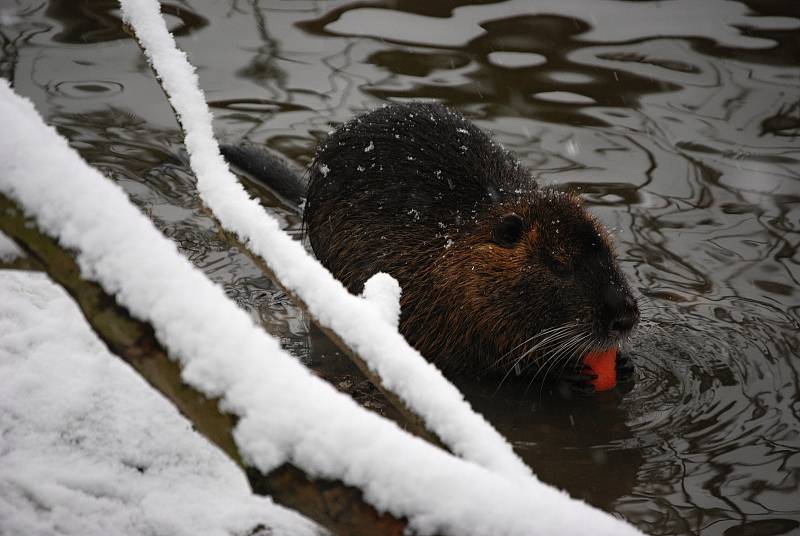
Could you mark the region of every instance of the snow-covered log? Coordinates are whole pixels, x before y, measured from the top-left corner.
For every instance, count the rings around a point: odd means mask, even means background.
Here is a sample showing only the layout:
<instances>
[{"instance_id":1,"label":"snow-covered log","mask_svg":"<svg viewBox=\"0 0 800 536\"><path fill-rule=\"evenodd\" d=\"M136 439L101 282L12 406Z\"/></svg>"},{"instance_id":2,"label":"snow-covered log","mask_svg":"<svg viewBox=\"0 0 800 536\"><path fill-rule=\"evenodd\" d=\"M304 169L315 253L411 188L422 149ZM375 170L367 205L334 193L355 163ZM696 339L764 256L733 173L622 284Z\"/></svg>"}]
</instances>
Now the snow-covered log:
<instances>
[{"instance_id":1,"label":"snow-covered log","mask_svg":"<svg viewBox=\"0 0 800 536\"><path fill-rule=\"evenodd\" d=\"M221 410L216 399L211 399L182 381L179 362L169 359L167 352L156 338L152 326L134 318L96 283L84 279L72 253L63 249L56 240L42 233L14 201L0 193L0 229L11 236L28 250L52 280L58 283L71 295L95 333L113 353L125 361L158 391L167 398L191 421L195 428L225 453L245 471L252 489L300 512L338 534L380 534L401 533L406 523L389 515L382 515L362 500L360 491L337 481L314 479L290 463L285 463L266 474L245 465L233 438L233 431L236 421L234 416Z\"/></svg>"}]
</instances>

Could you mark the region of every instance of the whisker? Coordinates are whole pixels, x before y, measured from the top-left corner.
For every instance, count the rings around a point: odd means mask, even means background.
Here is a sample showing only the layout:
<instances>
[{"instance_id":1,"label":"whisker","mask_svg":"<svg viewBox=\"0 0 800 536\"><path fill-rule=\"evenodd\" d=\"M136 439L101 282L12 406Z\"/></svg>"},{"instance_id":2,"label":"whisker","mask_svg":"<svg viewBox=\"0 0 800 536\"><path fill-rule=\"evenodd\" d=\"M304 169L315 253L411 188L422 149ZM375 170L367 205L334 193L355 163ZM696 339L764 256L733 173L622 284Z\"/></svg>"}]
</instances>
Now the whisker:
<instances>
[{"instance_id":1,"label":"whisker","mask_svg":"<svg viewBox=\"0 0 800 536\"><path fill-rule=\"evenodd\" d=\"M557 333L553 333L545 339L537 343L530 348L526 350L512 362L507 371L499 383L497 389L499 389L512 371L516 369L520 375L522 371L519 368L519 364L524 358L537 349L547 344L558 344L559 339L568 337L573 334L569 331L562 330ZM569 327L573 327L571 324Z\"/></svg>"},{"instance_id":2,"label":"whisker","mask_svg":"<svg viewBox=\"0 0 800 536\"><path fill-rule=\"evenodd\" d=\"M493 366L497 365L506 357L518 348L526 344L535 338L553 334L567 329L573 326L575 324L570 323L568 324L563 324L546 329L539 332L528 338L515 346L510 350L498 358L492 365Z\"/></svg>"},{"instance_id":3,"label":"whisker","mask_svg":"<svg viewBox=\"0 0 800 536\"><path fill-rule=\"evenodd\" d=\"M588 353L595 350L594 346L595 347L597 343L596 339L593 337L589 337L580 347L579 351L575 352L573 356L569 359L565 361L564 365L563 365L559 376L563 376L564 371L566 370L570 363L570 362L574 356L575 362L574 368L578 370L578 366L580 359Z\"/></svg>"},{"instance_id":4,"label":"whisker","mask_svg":"<svg viewBox=\"0 0 800 536\"><path fill-rule=\"evenodd\" d=\"M588 332L579 332L569 339L563 344L546 353L543 357L547 356L544 362L540 365L539 369L530 380L526 389L526 392L534 382L541 372L545 371L542 381L542 388L549 372L553 365L558 362L562 355L569 355L569 351L583 340L590 335ZM540 398L541 396L541 388L540 390Z\"/></svg>"},{"instance_id":5,"label":"whisker","mask_svg":"<svg viewBox=\"0 0 800 536\"><path fill-rule=\"evenodd\" d=\"M567 363L575 353L573 352L587 340L587 338L591 338L591 333L586 333L584 334L562 350L559 354L559 358L554 360L548 368L542 380L543 384L545 382L547 377L552 369L558 362L560 359L564 359Z\"/></svg>"},{"instance_id":6,"label":"whisker","mask_svg":"<svg viewBox=\"0 0 800 536\"><path fill-rule=\"evenodd\" d=\"M538 343L532 347L525 351L525 352L520 358L524 357L546 344L553 345L551 344L556 344L559 339L564 338L569 336L573 336L577 333L567 332L563 332L558 334L558 336L551 336Z\"/></svg>"}]
</instances>

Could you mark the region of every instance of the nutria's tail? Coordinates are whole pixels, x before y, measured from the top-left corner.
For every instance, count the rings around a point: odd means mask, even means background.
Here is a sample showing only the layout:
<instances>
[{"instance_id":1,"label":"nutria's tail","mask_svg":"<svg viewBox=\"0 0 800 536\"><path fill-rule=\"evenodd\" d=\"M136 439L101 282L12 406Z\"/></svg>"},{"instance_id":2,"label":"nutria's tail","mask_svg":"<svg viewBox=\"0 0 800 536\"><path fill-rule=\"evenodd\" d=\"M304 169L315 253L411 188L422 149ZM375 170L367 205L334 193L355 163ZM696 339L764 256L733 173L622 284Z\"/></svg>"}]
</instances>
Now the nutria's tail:
<instances>
[{"instance_id":1,"label":"nutria's tail","mask_svg":"<svg viewBox=\"0 0 800 536\"><path fill-rule=\"evenodd\" d=\"M294 171L279 157L262 148L252 145L221 145L220 150L227 161L251 175L256 179L270 187L287 200L299 207L306 195L307 185L303 177L298 173Z\"/></svg>"}]
</instances>

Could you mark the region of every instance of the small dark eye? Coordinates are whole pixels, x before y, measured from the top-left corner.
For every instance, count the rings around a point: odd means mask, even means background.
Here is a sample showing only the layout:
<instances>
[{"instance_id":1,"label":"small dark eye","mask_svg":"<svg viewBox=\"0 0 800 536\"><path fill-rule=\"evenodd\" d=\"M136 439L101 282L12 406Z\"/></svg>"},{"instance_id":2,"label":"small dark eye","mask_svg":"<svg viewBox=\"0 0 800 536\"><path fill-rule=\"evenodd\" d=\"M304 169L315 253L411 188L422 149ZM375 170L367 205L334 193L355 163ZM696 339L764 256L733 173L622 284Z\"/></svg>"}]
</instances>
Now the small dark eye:
<instances>
[{"instance_id":1,"label":"small dark eye","mask_svg":"<svg viewBox=\"0 0 800 536\"><path fill-rule=\"evenodd\" d=\"M492 230L492 241L503 247L510 248L514 246L520 239L523 233L524 223L521 217L514 213L510 213L503 216L494 226Z\"/></svg>"}]
</instances>

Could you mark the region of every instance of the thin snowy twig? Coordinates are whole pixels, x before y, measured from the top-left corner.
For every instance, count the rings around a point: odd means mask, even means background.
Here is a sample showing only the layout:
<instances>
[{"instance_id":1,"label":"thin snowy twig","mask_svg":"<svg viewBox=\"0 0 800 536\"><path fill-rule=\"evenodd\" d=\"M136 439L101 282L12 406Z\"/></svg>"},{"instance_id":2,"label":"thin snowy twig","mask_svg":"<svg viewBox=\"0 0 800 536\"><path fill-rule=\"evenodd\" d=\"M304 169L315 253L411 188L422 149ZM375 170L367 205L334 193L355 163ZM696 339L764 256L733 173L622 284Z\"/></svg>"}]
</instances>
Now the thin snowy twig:
<instances>
[{"instance_id":1,"label":"thin snowy twig","mask_svg":"<svg viewBox=\"0 0 800 536\"><path fill-rule=\"evenodd\" d=\"M191 166L197 177L200 196L226 229L234 233L267 263L281 283L304 301L310 313L323 325L331 329L379 375L384 386L397 394L455 454L516 480L525 481L535 480L529 468L518 458L509 444L484 418L473 411L460 393L441 373L408 344L375 304L352 295L296 241L281 230L279 223L250 198L229 170L221 155L213 133L211 115L195 74L184 53L178 50L155 0L120 0L124 19L133 28L187 134L185 139Z\"/></svg>"},{"instance_id":2,"label":"thin snowy twig","mask_svg":"<svg viewBox=\"0 0 800 536\"><path fill-rule=\"evenodd\" d=\"M350 359L364 375L378 390L385 400L391 404L397 411L397 419L400 420L405 430L438 446L446 448L436 435L427 429L424 423L417 413L407 407L404 401L393 392L385 387L380 376L370 369L366 361L356 352L333 330L320 322L311 314L307 305L297 294L283 284L270 267L259 255L255 254L234 236L229 233L225 233L226 239L230 241L233 247L241 251L251 259L267 277L277 285L291 302L309 316L318 328L338 347L340 351ZM126 30L135 37L133 30L126 26ZM177 112L173 109L179 124L181 124ZM184 128L184 137L187 133ZM213 212L210 217L214 217Z\"/></svg>"}]
</instances>

